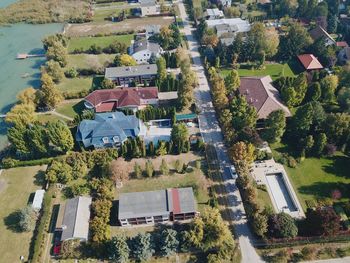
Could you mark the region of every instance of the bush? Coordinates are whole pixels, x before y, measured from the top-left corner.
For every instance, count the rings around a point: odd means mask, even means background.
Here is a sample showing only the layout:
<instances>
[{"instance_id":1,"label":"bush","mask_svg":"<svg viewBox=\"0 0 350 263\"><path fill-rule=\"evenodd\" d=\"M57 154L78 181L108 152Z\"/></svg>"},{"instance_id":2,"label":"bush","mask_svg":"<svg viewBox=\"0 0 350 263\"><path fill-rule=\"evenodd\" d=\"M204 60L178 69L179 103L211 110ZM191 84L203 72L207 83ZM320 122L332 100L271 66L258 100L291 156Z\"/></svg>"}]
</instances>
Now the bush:
<instances>
[{"instance_id":1,"label":"bush","mask_svg":"<svg viewBox=\"0 0 350 263\"><path fill-rule=\"evenodd\" d=\"M314 259L316 255L316 248L312 247L303 247L301 251L301 253L303 260L314 260Z\"/></svg>"},{"instance_id":2,"label":"bush","mask_svg":"<svg viewBox=\"0 0 350 263\"><path fill-rule=\"evenodd\" d=\"M297 165L297 161L293 157L289 156L288 159L288 166L291 168L296 168Z\"/></svg>"},{"instance_id":3,"label":"bush","mask_svg":"<svg viewBox=\"0 0 350 263\"><path fill-rule=\"evenodd\" d=\"M66 73L64 73L67 78L76 78L79 74L77 70L75 69L77 68L69 68L69 69L64 72Z\"/></svg>"},{"instance_id":4,"label":"bush","mask_svg":"<svg viewBox=\"0 0 350 263\"><path fill-rule=\"evenodd\" d=\"M30 206L27 206L19 211L19 220L18 225L20 230L24 232L29 232L34 230L35 229L36 221L38 217L38 213Z\"/></svg>"},{"instance_id":5,"label":"bush","mask_svg":"<svg viewBox=\"0 0 350 263\"><path fill-rule=\"evenodd\" d=\"M6 169L14 167L19 163L19 160L14 159L10 157L6 157L8 158L4 158L2 161L2 167Z\"/></svg>"}]
</instances>

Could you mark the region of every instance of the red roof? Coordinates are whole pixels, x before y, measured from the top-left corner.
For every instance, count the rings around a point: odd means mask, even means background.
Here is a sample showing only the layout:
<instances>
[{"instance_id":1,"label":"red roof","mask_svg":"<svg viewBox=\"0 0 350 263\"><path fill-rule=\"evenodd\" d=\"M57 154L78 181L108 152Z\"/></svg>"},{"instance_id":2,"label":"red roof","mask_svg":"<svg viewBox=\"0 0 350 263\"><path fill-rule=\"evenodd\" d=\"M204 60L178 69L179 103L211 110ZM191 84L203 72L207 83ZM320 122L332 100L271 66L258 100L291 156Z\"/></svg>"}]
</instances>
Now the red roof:
<instances>
[{"instance_id":1,"label":"red roof","mask_svg":"<svg viewBox=\"0 0 350 263\"><path fill-rule=\"evenodd\" d=\"M348 47L348 46L347 42L343 41L339 41L341 42L336 42L336 46L341 47Z\"/></svg>"},{"instance_id":2,"label":"red roof","mask_svg":"<svg viewBox=\"0 0 350 263\"><path fill-rule=\"evenodd\" d=\"M299 61L300 61L306 70L323 69L323 67L316 57L312 54L303 54L298 56Z\"/></svg>"},{"instance_id":3,"label":"red roof","mask_svg":"<svg viewBox=\"0 0 350 263\"><path fill-rule=\"evenodd\" d=\"M158 99L158 87L144 87L142 88L123 88L111 89L97 90L91 93L86 97L85 96L85 101L89 102L96 110L96 112L103 112L112 111L117 108L132 106L138 106L142 105L142 100L154 99Z\"/></svg>"},{"instance_id":4,"label":"red roof","mask_svg":"<svg viewBox=\"0 0 350 263\"><path fill-rule=\"evenodd\" d=\"M179 192L178 189L172 189L171 193L172 193L173 212L174 214L178 214L181 213L180 200L179 196Z\"/></svg>"}]
</instances>

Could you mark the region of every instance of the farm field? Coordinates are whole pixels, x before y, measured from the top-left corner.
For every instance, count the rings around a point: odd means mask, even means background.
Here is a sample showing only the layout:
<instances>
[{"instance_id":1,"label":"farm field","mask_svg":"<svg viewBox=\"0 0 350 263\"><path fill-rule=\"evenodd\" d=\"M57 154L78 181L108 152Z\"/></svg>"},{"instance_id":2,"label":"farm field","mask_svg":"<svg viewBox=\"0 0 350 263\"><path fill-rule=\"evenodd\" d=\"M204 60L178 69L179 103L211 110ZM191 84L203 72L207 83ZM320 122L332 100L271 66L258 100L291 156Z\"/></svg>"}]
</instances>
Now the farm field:
<instances>
[{"instance_id":1,"label":"farm field","mask_svg":"<svg viewBox=\"0 0 350 263\"><path fill-rule=\"evenodd\" d=\"M15 168L4 170L0 176L0 234L1 232L0 239L0 262L19 262L19 256L23 255L26 261L28 258L30 245L33 232L19 232L17 227L18 217L18 210L25 207L32 197L31 195L37 190L42 188L44 176L45 166L33 166L31 167L27 167Z\"/></svg>"}]
</instances>

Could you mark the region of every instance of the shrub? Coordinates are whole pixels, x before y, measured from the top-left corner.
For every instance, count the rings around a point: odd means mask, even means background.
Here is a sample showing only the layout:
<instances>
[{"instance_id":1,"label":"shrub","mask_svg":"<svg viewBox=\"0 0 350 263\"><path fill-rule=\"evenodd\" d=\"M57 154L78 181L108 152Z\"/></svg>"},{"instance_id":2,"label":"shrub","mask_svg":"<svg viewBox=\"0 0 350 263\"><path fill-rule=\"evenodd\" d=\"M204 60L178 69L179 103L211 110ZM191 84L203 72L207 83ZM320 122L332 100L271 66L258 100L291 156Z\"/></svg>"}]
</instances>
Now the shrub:
<instances>
[{"instance_id":1,"label":"shrub","mask_svg":"<svg viewBox=\"0 0 350 263\"><path fill-rule=\"evenodd\" d=\"M175 163L174 167L177 173L183 173L184 167L183 163L178 159L177 159Z\"/></svg>"},{"instance_id":2,"label":"shrub","mask_svg":"<svg viewBox=\"0 0 350 263\"><path fill-rule=\"evenodd\" d=\"M288 166L291 168L296 168L297 165L297 161L293 157L289 156L288 159Z\"/></svg>"},{"instance_id":3,"label":"shrub","mask_svg":"<svg viewBox=\"0 0 350 263\"><path fill-rule=\"evenodd\" d=\"M8 158L4 158L2 161L2 167L6 169L14 167L19 163L19 160L14 159L10 157L6 157Z\"/></svg>"},{"instance_id":4,"label":"shrub","mask_svg":"<svg viewBox=\"0 0 350 263\"><path fill-rule=\"evenodd\" d=\"M18 225L20 230L24 232L29 232L34 230L35 229L36 221L38 217L38 213L30 206L27 206L19 211L19 218Z\"/></svg>"},{"instance_id":5,"label":"shrub","mask_svg":"<svg viewBox=\"0 0 350 263\"><path fill-rule=\"evenodd\" d=\"M69 69L64 72L66 73L64 73L67 78L76 78L78 75L78 70L77 72L76 68L69 68Z\"/></svg>"},{"instance_id":6,"label":"shrub","mask_svg":"<svg viewBox=\"0 0 350 263\"><path fill-rule=\"evenodd\" d=\"M313 260L315 258L316 254L316 248L312 247L303 247L301 251L301 253L303 260Z\"/></svg>"}]
</instances>

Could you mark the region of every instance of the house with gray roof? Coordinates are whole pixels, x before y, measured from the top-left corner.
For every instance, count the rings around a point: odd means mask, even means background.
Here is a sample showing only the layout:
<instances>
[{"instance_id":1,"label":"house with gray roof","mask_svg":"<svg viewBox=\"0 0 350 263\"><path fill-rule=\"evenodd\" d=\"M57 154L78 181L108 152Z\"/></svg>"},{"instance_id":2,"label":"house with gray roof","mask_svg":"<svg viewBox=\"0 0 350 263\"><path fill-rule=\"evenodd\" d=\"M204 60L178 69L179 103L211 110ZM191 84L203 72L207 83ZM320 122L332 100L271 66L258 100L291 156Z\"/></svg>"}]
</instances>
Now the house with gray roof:
<instances>
[{"instance_id":1,"label":"house with gray roof","mask_svg":"<svg viewBox=\"0 0 350 263\"><path fill-rule=\"evenodd\" d=\"M56 228L55 231L61 232L61 241L64 241L72 239L78 239L81 241L88 241L89 231L90 209L92 200L91 197L86 197L80 196L72 199L67 200L65 204L61 206L59 212L56 224Z\"/></svg>"},{"instance_id":2,"label":"house with gray roof","mask_svg":"<svg viewBox=\"0 0 350 263\"><path fill-rule=\"evenodd\" d=\"M159 44L151 42L146 39L142 39L140 40L134 41L129 48L129 54L135 59L138 64L147 64L149 63L151 58L156 58L160 57L160 56L163 51Z\"/></svg>"},{"instance_id":3,"label":"house with gray roof","mask_svg":"<svg viewBox=\"0 0 350 263\"><path fill-rule=\"evenodd\" d=\"M217 8L212 8L214 9L206 9L206 12L205 10L204 15L205 19L210 20L218 19L223 18L224 18L224 14L223 11L222 11Z\"/></svg>"},{"instance_id":4,"label":"house with gray roof","mask_svg":"<svg viewBox=\"0 0 350 263\"><path fill-rule=\"evenodd\" d=\"M122 226L126 226L146 224L164 223L171 221L179 221L191 219L197 215L196 208L196 203L192 187L185 188L176 188L154 191L140 192L124 193L120 194L118 213L118 219L121 225Z\"/></svg>"},{"instance_id":5,"label":"house with gray roof","mask_svg":"<svg viewBox=\"0 0 350 263\"><path fill-rule=\"evenodd\" d=\"M134 138L138 136L144 136L146 130L145 126L142 121L133 115L126 115L122 112L108 112L102 113L95 114L95 120L83 120L79 125L77 129L76 138L77 141L82 143L86 148L92 147L97 148L118 147L129 138Z\"/></svg>"},{"instance_id":6,"label":"house with gray roof","mask_svg":"<svg viewBox=\"0 0 350 263\"><path fill-rule=\"evenodd\" d=\"M160 6L156 4L156 1L154 0L139 0L141 12L141 16L148 16L160 14Z\"/></svg>"},{"instance_id":7,"label":"house with gray roof","mask_svg":"<svg viewBox=\"0 0 350 263\"><path fill-rule=\"evenodd\" d=\"M114 67L110 67L105 69L105 78L109 79L115 83L119 86L123 86L127 87L131 83L133 82L137 84L144 84L145 82L148 84L157 78L157 64L144 64L146 65L128 66Z\"/></svg>"}]
</instances>

